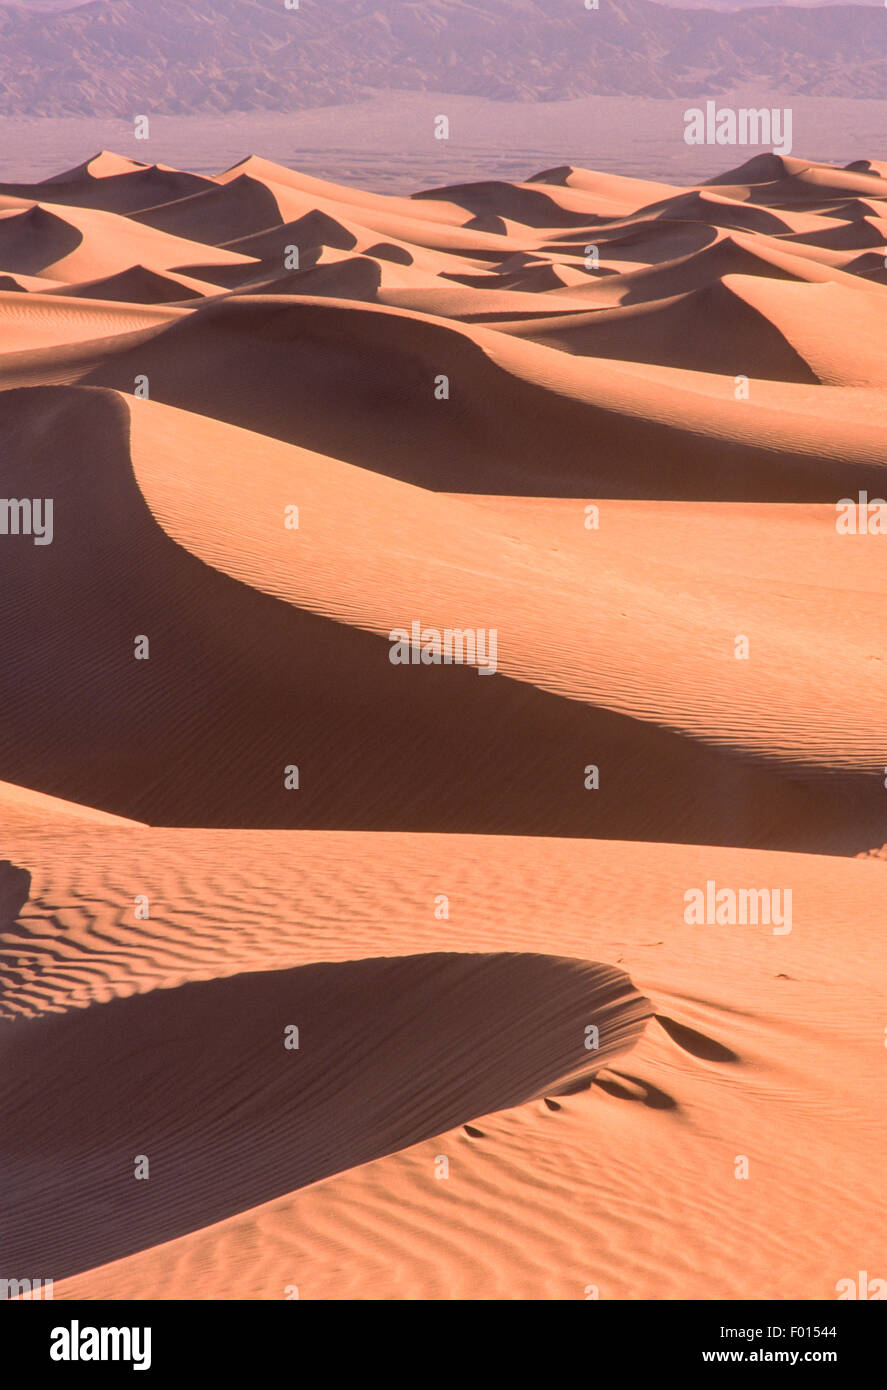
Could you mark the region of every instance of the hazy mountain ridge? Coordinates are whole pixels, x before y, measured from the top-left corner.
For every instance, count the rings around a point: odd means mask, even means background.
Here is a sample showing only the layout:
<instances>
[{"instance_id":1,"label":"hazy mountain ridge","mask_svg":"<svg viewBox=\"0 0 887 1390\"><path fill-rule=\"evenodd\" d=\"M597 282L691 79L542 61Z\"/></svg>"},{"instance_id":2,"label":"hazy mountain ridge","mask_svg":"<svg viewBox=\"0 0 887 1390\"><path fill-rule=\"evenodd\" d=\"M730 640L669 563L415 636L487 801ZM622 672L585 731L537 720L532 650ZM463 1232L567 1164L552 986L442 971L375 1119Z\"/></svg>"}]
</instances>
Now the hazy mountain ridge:
<instances>
[{"instance_id":1,"label":"hazy mountain ridge","mask_svg":"<svg viewBox=\"0 0 887 1390\"><path fill-rule=\"evenodd\" d=\"M299 11L286 11L281 0L216 0L211 6L184 0L95 0L57 13L0 5L0 115L67 115L131 118L135 113L181 114L254 110L285 110L356 101L377 90L422 90L542 102L594 94L698 98L760 83L762 90L823 96L881 97L887 84L887 18L880 7L836 6L806 9L782 5L731 13L666 7L643 0L602 0L596 12L570 0L485 0L468 8L456 0L397 0L303 0Z\"/></svg>"}]
</instances>

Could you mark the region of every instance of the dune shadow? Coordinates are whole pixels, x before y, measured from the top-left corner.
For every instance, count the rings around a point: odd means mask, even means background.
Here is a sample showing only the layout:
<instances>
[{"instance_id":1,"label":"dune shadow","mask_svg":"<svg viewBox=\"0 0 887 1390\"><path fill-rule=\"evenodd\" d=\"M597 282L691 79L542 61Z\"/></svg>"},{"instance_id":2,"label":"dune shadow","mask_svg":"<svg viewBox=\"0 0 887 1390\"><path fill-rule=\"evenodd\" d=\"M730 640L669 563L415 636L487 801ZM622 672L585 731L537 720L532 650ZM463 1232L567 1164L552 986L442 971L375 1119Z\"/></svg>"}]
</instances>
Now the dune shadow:
<instances>
[{"instance_id":1,"label":"dune shadow","mask_svg":"<svg viewBox=\"0 0 887 1390\"><path fill-rule=\"evenodd\" d=\"M673 1111L680 1108L676 1099L666 1091L647 1080L630 1073L611 1071L606 1074L596 1078L594 1084L613 1097L643 1104L646 1108L663 1111Z\"/></svg>"},{"instance_id":2,"label":"dune shadow","mask_svg":"<svg viewBox=\"0 0 887 1390\"><path fill-rule=\"evenodd\" d=\"M808 781L643 721L501 676L483 680L467 665L404 668L391 665L386 638L294 606L213 569L170 538L152 517L132 471L127 404L107 392L74 387L0 392L0 445L11 495L54 497L56 524L52 546L35 546L27 535L0 546L0 640L8 657L0 674L4 735L0 742L0 779L155 825L534 834L693 841L848 853L872 842L872 823L881 816L878 779L842 774ZM581 771L591 760L619 770L590 796ZM135 660L135 637L150 637L150 659ZM298 792L285 786L285 767L299 767Z\"/></svg>"},{"instance_id":3,"label":"dune shadow","mask_svg":"<svg viewBox=\"0 0 887 1390\"><path fill-rule=\"evenodd\" d=\"M63 1277L172 1239L332 1175L547 1093L563 1079L596 1070L635 1045L653 1011L625 973L611 966L539 955L442 953L301 967L194 983L32 1020L0 1023L0 1277ZM586 1051L587 1025L599 1028L599 1049ZM148 1159L148 1178L135 1177L137 1164Z\"/></svg>"},{"instance_id":4,"label":"dune shadow","mask_svg":"<svg viewBox=\"0 0 887 1390\"><path fill-rule=\"evenodd\" d=\"M0 218L0 268L6 271L39 276L50 266L70 255L81 245L83 238L81 231L61 216L39 204L7 217Z\"/></svg>"},{"instance_id":5,"label":"dune shadow","mask_svg":"<svg viewBox=\"0 0 887 1390\"><path fill-rule=\"evenodd\" d=\"M656 1014L656 1020L671 1039L682 1049L698 1059L721 1063L738 1063L741 1059L736 1052L709 1036L676 1021L664 1015Z\"/></svg>"},{"instance_id":6,"label":"dune shadow","mask_svg":"<svg viewBox=\"0 0 887 1390\"><path fill-rule=\"evenodd\" d=\"M28 871L13 864L7 860L0 860L0 931L5 931L15 922L30 895L31 875Z\"/></svg>"}]
</instances>

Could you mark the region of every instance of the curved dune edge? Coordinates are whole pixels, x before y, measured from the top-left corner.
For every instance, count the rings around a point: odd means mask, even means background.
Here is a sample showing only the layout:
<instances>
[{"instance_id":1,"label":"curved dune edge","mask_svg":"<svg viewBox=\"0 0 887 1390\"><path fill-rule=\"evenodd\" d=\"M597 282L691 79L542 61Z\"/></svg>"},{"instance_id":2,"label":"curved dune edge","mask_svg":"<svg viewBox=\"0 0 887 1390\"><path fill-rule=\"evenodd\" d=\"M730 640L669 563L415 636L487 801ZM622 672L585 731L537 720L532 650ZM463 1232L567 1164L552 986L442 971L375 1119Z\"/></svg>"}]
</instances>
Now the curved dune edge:
<instances>
[{"instance_id":1,"label":"curved dune edge","mask_svg":"<svg viewBox=\"0 0 887 1390\"><path fill-rule=\"evenodd\" d=\"M111 826L128 826L141 827L141 822L113 815L83 804L44 794L24 787L2 782L0 786L0 828L6 832L12 827L20 828L24 826L33 828L51 826L55 829L60 828L69 822L75 830L81 822Z\"/></svg>"},{"instance_id":2,"label":"curved dune edge","mask_svg":"<svg viewBox=\"0 0 887 1390\"><path fill-rule=\"evenodd\" d=\"M235 1212L491 1113L582 1083L633 1047L652 1011L622 971L603 965L531 955L434 953L239 975L140 994L74 1012L0 1024L10 1080L0 1096L5 1174L0 1261L4 1269L44 1264L62 1276L201 1228ZM120 1155L135 1144L154 1166L144 1186L120 1181ZM48 1106L43 1081L52 1068L57 1084ZM597 1029L595 1050L587 1049L588 1028Z\"/></svg>"},{"instance_id":3,"label":"curved dune edge","mask_svg":"<svg viewBox=\"0 0 887 1390\"><path fill-rule=\"evenodd\" d=\"M92 343L61 345L54 356L20 350L0 359L0 383L14 387L60 380L133 392L135 380L148 377L154 399L438 490L582 496L626 496L684 500L830 501L858 488L884 489L880 426L887 417L887 394L879 387L841 387L755 379L748 399L736 399L733 376L640 362L579 357L486 327L359 301L291 295L241 295L215 298L138 338L107 337L98 355ZM738 353L732 365L735 374L754 377L753 353ZM442 374L450 381L451 401L435 400L434 381ZM368 428L366 410L386 420L385 432ZM864 358L852 370L855 380L872 376ZM343 411L343 383L353 408Z\"/></svg>"},{"instance_id":4,"label":"curved dune edge","mask_svg":"<svg viewBox=\"0 0 887 1390\"><path fill-rule=\"evenodd\" d=\"M130 453L139 491L166 532L207 563L267 593L384 636L416 614L430 626L475 626L498 631L498 670L550 690L709 739L803 762L876 765L876 704L886 695L868 638L876 614L887 614L872 580L886 562L873 535L854 549L837 532L829 509L680 506L665 510L640 503L603 503L600 533L586 531L583 504L533 502L475 505L465 497L442 497L303 450L292 450L237 430L146 402L131 403ZM734 681L735 667L717 657L715 643L733 636L728 615L769 650L765 664L754 663ZM281 524L291 498L300 504L298 535ZM801 664L780 661L777 653L804 647ZM848 598L835 597L832 586L838 572ZM789 552L796 591L783 575ZM262 502L250 504L262 479ZM645 556L645 570L636 567L638 549ZM833 656L846 643L840 663Z\"/></svg>"},{"instance_id":5,"label":"curved dune edge","mask_svg":"<svg viewBox=\"0 0 887 1390\"><path fill-rule=\"evenodd\" d=\"M618 835L856 852L869 847L881 825L879 678L869 662L872 624L884 601L869 593L871 545L853 551L828 520L800 509L792 527L798 564L795 594L785 595L786 516L774 516L775 555L737 605L733 570L761 551L758 515L735 517L735 562L723 529L679 509L667 527L630 503L607 513L600 535L584 531L584 510L536 515L442 497L148 403L81 389L0 393L2 433L29 466L34 493L54 496L58 524L51 548L18 543L3 550L3 640L20 658L6 680L4 776L10 781L144 822L222 824ZM413 621L496 631L500 664L492 679L470 666L402 667L390 663L390 631ZM828 552L857 566L857 579L835 594L820 582ZM750 634L755 657L743 666L733 656L736 631ZM78 675L64 693L65 719L58 719L58 662ZM635 558L641 536L655 567L639 586ZM294 494L302 509L297 533L282 524ZM285 789L283 769L300 767L299 796ZM584 783L590 764L601 769L601 786L592 796ZM707 572L710 585L695 605L685 594ZM133 658L138 635L149 637L150 660ZM591 620L584 595L597 594ZM834 645L820 641L827 621Z\"/></svg>"},{"instance_id":6,"label":"curved dune edge","mask_svg":"<svg viewBox=\"0 0 887 1390\"><path fill-rule=\"evenodd\" d=\"M76 1115L59 1136L63 1159L44 1157L34 1214L52 1215L67 1198L89 1201L89 1181L70 1178L101 1166L106 1214L151 1210L166 1173L203 1141L193 1115L240 1130L242 1083L261 1050L253 1029L280 1022L263 992L316 963L325 1001L333 962L355 977L363 1000L340 1024L343 1065L309 1096L320 1108L355 1076L385 1077L363 1071L375 1037L359 1020L378 1014L365 970L397 969L431 992L436 960L479 993L463 1045L475 1076L477 1055L496 1055L508 1077L519 1075L527 1039L548 1048L562 1021L584 1024L586 960L611 960L651 1002L657 1016L627 1056L611 1058L588 1090L538 1075L510 1109L454 1116L452 1127L420 1141L151 1248L57 1282L56 1298L285 1298L294 1284L303 1298L583 1298L592 1283L603 1298L833 1298L835 1281L876 1255L871 1214L879 1199L877 1154L885 1116L880 1074L884 900L882 863L688 846L443 836L150 831L93 827L79 836L23 831L4 838L4 853L33 874L29 901L0 940L5 997L31 1017L7 1024L38 1054L64 1036L61 1062L72 1099L32 1090L20 1132L44 1135L79 1097L120 1141L78 1169ZM780 937L761 927L688 927L683 920L684 892L709 878L730 885L780 885L794 890L793 931ZM270 1147L283 1185L305 1146L289 1143L275 1102L241 1165L192 1164L177 1202L214 1201L233 1183L250 1203L248 1179ZM422 1116L458 1091L459 1068L424 1046L422 1009L414 1014L408 1076L398 1052L387 1117L409 1093ZM112 1091L83 1096L74 1074L117 1008L129 1017L167 1028L156 1055L113 1048L107 1062ZM112 1108L113 1088L133 1067L174 1071L180 1056L188 1101L164 1081L135 1102L150 1121L136 1137L122 1133L132 1106ZM73 1205L68 1218L13 1229L41 1268L85 1239ZM330 1112L335 1147L375 1104ZM441 1087L411 1088L424 1061L441 1071ZM134 1159L154 1152L149 1182L135 1183ZM459 1017L438 993L444 1040ZM134 919L134 893L149 894L151 919ZM115 1228L107 1216L88 1227L97 1242ZM502 1006L512 1032L485 1031ZM737 1154L750 1160L749 1181L734 1177ZM546 980L554 987L552 1025L546 1024ZM434 917L440 893L449 897L449 918ZM449 1180L434 1176L440 1155L450 1159ZM518 954L500 977L501 952ZM287 1024L294 994L283 988Z\"/></svg>"}]
</instances>

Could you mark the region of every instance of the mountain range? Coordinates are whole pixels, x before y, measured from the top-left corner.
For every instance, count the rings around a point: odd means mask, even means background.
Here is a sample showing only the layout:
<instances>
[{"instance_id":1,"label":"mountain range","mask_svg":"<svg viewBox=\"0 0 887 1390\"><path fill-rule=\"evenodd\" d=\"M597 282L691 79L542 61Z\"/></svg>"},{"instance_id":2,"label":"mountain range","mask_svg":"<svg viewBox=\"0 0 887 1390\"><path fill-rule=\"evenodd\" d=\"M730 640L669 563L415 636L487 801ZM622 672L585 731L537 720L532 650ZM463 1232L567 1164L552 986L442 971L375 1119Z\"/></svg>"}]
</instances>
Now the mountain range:
<instances>
[{"instance_id":1,"label":"mountain range","mask_svg":"<svg viewBox=\"0 0 887 1390\"><path fill-rule=\"evenodd\" d=\"M887 86L887 18L882 7L858 5L805 8L783 5L730 12L669 7L644 0L598 0L598 10L588 10L577 0L422 0L302 0L298 10L286 10L281 0L215 0L211 5L184 0L93 0L64 9L0 3L0 115L132 117L136 114L205 114L255 110L284 111L355 102L383 91L423 91L531 102L608 95L698 99L738 89L835 97L880 98Z\"/></svg>"}]
</instances>

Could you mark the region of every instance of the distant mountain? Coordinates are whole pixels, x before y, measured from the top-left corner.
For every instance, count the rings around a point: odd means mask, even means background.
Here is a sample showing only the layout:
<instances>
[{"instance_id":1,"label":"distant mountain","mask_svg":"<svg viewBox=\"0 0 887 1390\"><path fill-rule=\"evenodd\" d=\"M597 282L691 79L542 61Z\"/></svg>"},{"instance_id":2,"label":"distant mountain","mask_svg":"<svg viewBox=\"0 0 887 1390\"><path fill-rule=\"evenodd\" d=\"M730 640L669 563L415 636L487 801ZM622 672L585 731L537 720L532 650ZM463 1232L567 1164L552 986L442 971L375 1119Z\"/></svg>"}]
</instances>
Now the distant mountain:
<instances>
[{"instance_id":1,"label":"distant mountain","mask_svg":"<svg viewBox=\"0 0 887 1390\"><path fill-rule=\"evenodd\" d=\"M0 115L72 115L127 118L144 113L180 114L264 110L283 111L358 100L377 91L418 90L541 102L593 94L701 98L741 87L794 94L880 98L887 89L887 17L882 6L769 7L730 12L669 7L644 0L598 0L599 10L586 10L579 0L341 0L302 0L298 10L287 11L279 0L92 0L57 13L0 3Z\"/></svg>"},{"instance_id":2,"label":"distant mountain","mask_svg":"<svg viewBox=\"0 0 887 1390\"><path fill-rule=\"evenodd\" d=\"M0 0L0 8L16 7L31 11L53 12L73 8L91 2L91 0Z\"/></svg>"},{"instance_id":3,"label":"distant mountain","mask_svg":"<svg viewBox=\"0 0 887 1390\"><path fill-rule=\"evenodd\" d=\"M739 10L762 7L762 0L657 0L657 3L676 8L707 9L721 11ZM774 4L787 6L815 8L832 4L834 0L774 0ZM874 6L884 9L884 0L853 0L853 4ZM86 0L58 0L58 4L84 3ZM50 4L54 0L47 0Z\"/></svg>"}]
</instances>

